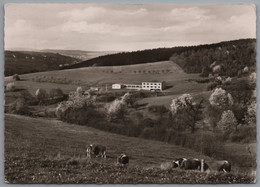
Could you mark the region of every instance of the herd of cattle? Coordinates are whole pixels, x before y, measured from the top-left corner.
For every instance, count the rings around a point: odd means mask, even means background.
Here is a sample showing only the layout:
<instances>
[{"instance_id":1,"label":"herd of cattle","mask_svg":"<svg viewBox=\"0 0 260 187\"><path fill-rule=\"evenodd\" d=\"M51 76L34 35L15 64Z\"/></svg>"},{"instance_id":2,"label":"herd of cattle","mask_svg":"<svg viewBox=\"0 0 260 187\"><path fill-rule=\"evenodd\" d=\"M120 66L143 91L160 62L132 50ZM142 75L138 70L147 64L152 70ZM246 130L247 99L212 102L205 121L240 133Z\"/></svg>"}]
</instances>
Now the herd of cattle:
<instances>
[{"instance_id":1,"label":"herd of cattle","mask_svg":"<svg viewBox=\"0 0 260 187\"><path fill-rule=\"evenodd\" d=\"M171 166L173 168L178 168L186 170L193 170L208 171L215 170L213 171L226 172L230 172L231 170L231 163L225 160L219 161L204 162L203 158L202 160L195 158L188 158L190 159L183 158L179 158L174 160L173 159ZM91 158L92 156L97 157L106 158L106 147L102 145L93 145L91 144L86 146L86 153L88 158ZM129 157L125 154L123 153L117 157L117 164L123 165L127 165L129 162Z\"/></svg>"}]
</instances>

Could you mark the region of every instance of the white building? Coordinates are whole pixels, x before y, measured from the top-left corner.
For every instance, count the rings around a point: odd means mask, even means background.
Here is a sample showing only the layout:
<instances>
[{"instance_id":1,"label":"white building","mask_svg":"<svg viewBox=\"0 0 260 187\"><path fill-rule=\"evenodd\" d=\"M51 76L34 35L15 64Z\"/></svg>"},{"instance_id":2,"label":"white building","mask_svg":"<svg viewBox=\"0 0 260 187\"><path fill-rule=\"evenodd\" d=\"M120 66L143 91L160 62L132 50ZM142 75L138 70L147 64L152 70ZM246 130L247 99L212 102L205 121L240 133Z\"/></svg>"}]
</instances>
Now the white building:
<instances>
[{"instance_id":1,"label":"white building","mask_svg":"<svg viewBox=\"0 0 260 187\"><path fill-rule=\"evenodd\" d=\"M122 85L120 84L112 84L112 89L121 89L122 87Z\"/></svg>"},{"instance_id":2,"label":"white building","mask_svg":"<svg viewBox=\"0 0 260 187\"><path fill-rule=\"evenodd\" d=\"M112 84L112 89L120 89L124 88L128 89L143 90L161 90L165 89L165 82L163 81L161 82L142 82L142 84L141 85L133 84Z\"/></svg>"},{"instance_id":3,"label":"white building","mask_svg":"<svg viewBox=\"0 0 260 187\"><path fill-rule=\"evenodd\" d=\"M165 89L165 83L164 81L162 82L142 82L142 89L145 90L161 90Z\"/></svg>"},{"instance_id":4,"label":"white building","mask_svg":"<svg viewBox=\"0 0 260 187\"><path fill-rule=\"evenodd\" d=\"M130 84L125 84L123 85L127 88L125 89L134 89L141 90L142 89L142 85Z\"/></svg>"}]
</instances>

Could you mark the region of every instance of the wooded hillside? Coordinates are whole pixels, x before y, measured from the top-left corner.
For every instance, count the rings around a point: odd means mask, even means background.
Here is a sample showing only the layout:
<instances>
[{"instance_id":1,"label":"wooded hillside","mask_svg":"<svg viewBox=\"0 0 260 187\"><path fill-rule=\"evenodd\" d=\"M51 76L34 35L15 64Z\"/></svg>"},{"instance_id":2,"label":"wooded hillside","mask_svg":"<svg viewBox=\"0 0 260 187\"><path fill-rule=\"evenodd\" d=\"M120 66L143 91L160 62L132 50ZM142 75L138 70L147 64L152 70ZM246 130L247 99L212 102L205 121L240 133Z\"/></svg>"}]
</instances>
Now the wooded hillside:
<instances>
[{"instance_id":1,"label":"wooded hillside","mask_svg":"<svg viewBox=\"0 0 260 187\"><path fill-rule=\"evenodd\" d=\"M140 51L128 52L124 52L116 54L102 56L76 64L69 66L63 68L65 69L78 68L92 66L108 66L127 65L161 61L169 60L170 59L182 67L185 72L190 73L200 73L204 72L205 76L210 73L209 66L216 60L215 64L221 64L224 71L222 73L227 75L234 76L243 68L246 66L255 68L256 60L255 58L256 54L256 39L241 39L239 40L227 41L213 44L194 46L183 47L163 48L144 50Z\"/></svg>"}]
</instances>

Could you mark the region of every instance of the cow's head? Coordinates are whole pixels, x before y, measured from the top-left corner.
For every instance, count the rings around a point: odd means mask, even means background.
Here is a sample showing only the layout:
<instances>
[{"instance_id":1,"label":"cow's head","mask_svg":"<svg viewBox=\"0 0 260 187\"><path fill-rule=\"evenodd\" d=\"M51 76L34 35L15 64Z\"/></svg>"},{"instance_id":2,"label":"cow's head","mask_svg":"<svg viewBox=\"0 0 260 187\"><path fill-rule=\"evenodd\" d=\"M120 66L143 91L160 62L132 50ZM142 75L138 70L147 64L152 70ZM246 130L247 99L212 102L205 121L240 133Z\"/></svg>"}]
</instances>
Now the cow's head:
<instances>
[{"instance_id":1,"label":"cow's head","mask_svg":"<svg viewBox=\"0 0 260 187\"><path fill-rule=\"evenodd\" d=\"M178 168L180 164L179 165L179 161L175 161L175 159L172 164L173 169L174 168Z\"/></svg>"},{"instance_id":2,"label":"cow's head","mask_svg":"<svg viewBox=\"0 0 260 187\"><path fill-rule=\"evenodd\" d=\"M177 168L180 167L182 163L185 159L186 158L179 158L174 160L173 159L172 166L173 168Z\"/></svg>"}]
</instances>

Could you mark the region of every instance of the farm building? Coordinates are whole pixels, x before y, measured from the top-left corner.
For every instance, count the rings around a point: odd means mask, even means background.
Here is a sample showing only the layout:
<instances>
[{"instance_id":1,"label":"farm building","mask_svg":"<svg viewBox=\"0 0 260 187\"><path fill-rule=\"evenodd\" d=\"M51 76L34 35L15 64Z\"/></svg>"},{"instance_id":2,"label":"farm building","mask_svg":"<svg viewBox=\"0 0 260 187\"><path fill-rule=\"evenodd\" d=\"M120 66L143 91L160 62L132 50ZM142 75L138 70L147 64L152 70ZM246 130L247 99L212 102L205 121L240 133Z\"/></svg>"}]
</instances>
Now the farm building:
<instances>
[{"instance_id":1,"label":"farm building","mask_svg":"<svg viewBox=\"0 0 260 187\"><path fill-rule=\"evenodd\" d=\"M121 89L125 87L127 89L146 90L161 90L165 89L165 83L164 81L162 82L142 82L142 84L141 85L135 84L114 84L112 85L112 89Z\"/></svg>"},{"instance_id":2,"label":"farm building","mask_svg":"<svg viewBox=\"0 0 260 187\"><path fill-rule=\"evenodd\" d=\"M125 84L123 85L127 88L125 89L135 89L139 90L143 87L141 85L131 84Z\"/></svg>"},{"instance_id":3,"label":"farm building","mask_svg":"<svg viewBox=\"0 0 260 187\"><path fill-rule=\"evenodd\" d=\"M112 84L112 89L121 89L122 87L122 85L120 84Z\"/></svg>"}]
</instances>

